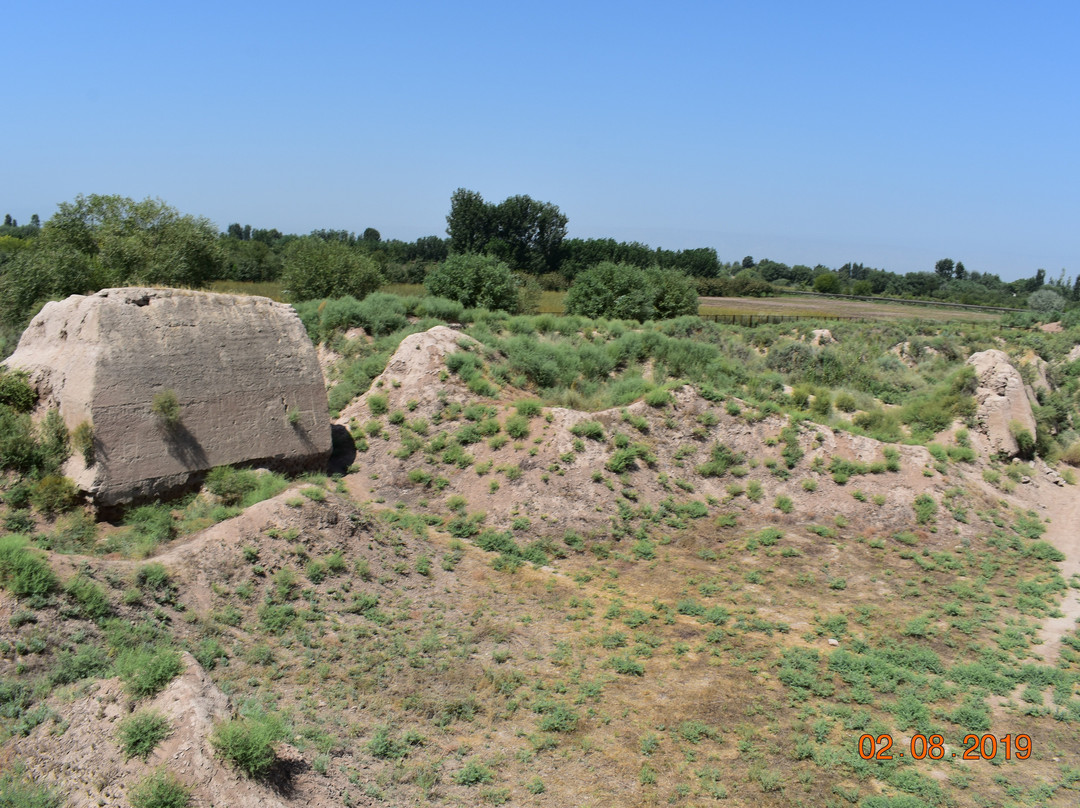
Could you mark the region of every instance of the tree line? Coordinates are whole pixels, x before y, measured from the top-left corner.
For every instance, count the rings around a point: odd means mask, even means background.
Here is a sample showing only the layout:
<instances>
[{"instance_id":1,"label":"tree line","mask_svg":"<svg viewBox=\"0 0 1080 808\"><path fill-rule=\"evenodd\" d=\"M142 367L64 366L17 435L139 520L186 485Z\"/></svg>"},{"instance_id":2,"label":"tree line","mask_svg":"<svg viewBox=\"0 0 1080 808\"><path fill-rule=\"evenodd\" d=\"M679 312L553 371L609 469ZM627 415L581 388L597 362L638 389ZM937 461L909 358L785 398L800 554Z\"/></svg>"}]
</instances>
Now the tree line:
<instances>
[{"instance_id":1,"label":"tree line","mask_svg":"<svg viewBox=\"0 0 1080 808\"><path fill-rule=\"evenodd\" d=\"M158 199L134 200L118 196L90 194L61 204L44 225L36 214L23 226L8 213L0 227L0 318L10 326L21 325L42 301L114 286L140 283L200 287L217 280L280 282L292 300L349 294L361 297L384 283L426 283L433 276L434 288L445 288L446 265L459 282L465 280L462 267L472 262L471 276L491 278L492 266L512 275L526 307L543 290L580 290L602 276L626 289L654 290L630 298L652 301L637 308L637 312L666 311L687 287L702 295L761 295L806 290L828 293L930 299L962 303L1019 307L1031 298L1047 311L1080 301L1080 277L1048 279L1041 268L1032 277L1005 283L995 274L969 270L962 261L941 258L931 270L901 274L852 262L839 267L794 265L748 256L732 262L721 261L713 247L671 250L607 238L567 238L568 217L555 205L520 194L493 204L474 191L460 188L451 195L445 237L433 234L410 241L386 239L372 226L359 232L321 228L302 236L233 222L222 233L206 218L183 214ZM668 289L669 304L663 304L656 285ZM583 285L585 274L602 267Z\"/></svg>"}]
</instances>

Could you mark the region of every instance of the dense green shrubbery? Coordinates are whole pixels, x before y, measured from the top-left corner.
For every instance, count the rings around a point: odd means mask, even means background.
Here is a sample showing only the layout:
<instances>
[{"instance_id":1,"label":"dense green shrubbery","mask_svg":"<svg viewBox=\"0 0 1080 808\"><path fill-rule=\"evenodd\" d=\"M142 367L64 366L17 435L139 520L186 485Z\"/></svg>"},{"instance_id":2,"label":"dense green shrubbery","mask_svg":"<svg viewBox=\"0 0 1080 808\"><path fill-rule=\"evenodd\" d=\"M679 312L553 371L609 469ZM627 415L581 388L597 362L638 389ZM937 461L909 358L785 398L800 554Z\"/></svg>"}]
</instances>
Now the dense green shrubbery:
<instances>
[{"instance_id":1,"label":"dense green shrubbery","mask_svg":"<svg viewBox=\"0 0 1080 808\"><path fill-rule=\"evenodd\" d=\"M491 256L464 253L452 255L425 277L424 284L430 295L456 301L465 307L504 311L514 313L523 309L519 294L522 285L521 280L513 273L508 265Z\"/></svg>"},{"instance_id":2,"label":"dense green shrubbery","mask_svg":"<svg viewBox=\"0 0 1080 808\"><path fill-rule=\"evenodd\" d=\"M342 243L310 237L295 240L284 250L281 283L290 300L303 301L336 296L351 296L357 299L362 299L383 285L384 279L377 265L371 258Z\"/></svg>"},{"instance_id":3,"label":"dense green shrubbery","mask_svg":"<svg viewBox=\"0 0 1080 808\"><path fill-rule=\"evenodd\" d=\"M604 261L577 275L566 296L565 303L567 312L594 318L605 317L642 321L675 317L697 313L697 291L690 279L679 272L652 267L647 269L631 265Z\"/></svg>"}]
</instances>

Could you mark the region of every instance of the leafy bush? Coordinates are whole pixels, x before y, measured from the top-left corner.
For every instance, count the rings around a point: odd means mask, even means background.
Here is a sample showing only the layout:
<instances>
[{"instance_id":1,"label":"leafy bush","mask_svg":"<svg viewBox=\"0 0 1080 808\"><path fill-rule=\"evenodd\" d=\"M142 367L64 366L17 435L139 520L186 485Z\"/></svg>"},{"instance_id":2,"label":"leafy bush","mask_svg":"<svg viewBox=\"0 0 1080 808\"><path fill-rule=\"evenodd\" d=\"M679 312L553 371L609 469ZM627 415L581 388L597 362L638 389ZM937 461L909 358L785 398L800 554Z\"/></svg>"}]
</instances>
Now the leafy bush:
<instances>
[{"instance_id":1,"label":"leafy bush","mask_svg":"<svg viewBox=\"0 0 1080 808\"><path fill-rule=\"evenodd\" d=\"M78 491L73 482L66 477L55 474L45 476L34 485L30 496L31 502L42 514L53 515L66 511L74 505L78 498Z\"/></svg>"},{"instance_id":2,"label":"leafy bush","mask_svg":"<svg viewBox=\"0 0 1080 808\"><path fill-rule=\"evenodd\" d=\"M181 410L178 398L174 390L168 389L153 396L150 410L166 428L174 428L181 420Z\"/></svg>"},{"instance_id":3,"label":"leafy bush","mask_svg":"<svg viewBox=\"0 0 1080 808\"><path fill-rule=\"evenodd\" d=\"M937 504L933 497L928 494L920 494L915 498L914 507L916 514L916 519L919 524L926 524L931 521L937 509Z\"/></svg>"},{"instance_id":4,"label":"leafy bush","mask_svg":"<svg viewBox=\"0 0 1080 808\"><path fill-rule=\"evenodd\" d=\"M388 397L384 394L378 393L374 393L368 396L367 403L370 411L373 416L380 416L384 414L388 411Z\"/></svg>"},{"instance_id":5,"label":"leafy bush","mask_svg":"<svg viewBox=\"0 0 1080 808\"><path fill-rule=\"evenodd\" d=\"M494 773L489 769L483 765L475 761L469 761L463 768L454 773L453 778L454 782L460 785L470 786L490 782L494 780Z\"/></svg>"},{"instance_id":6,"label":"leafy bush","mask_svg":"<svg viewBox=\"0 0 1080 808\"><path fill-rule=\"evenodd\" d=\"M230 719L218 724L211 735L210 741L218 756L234 765L250 777L257 778L266 776L277 761L275 745L285 737L285 725L276 715L268 714L260 716Z\"/></svg>"},{"instance_id":7,"label":"leafy bush","mask_svg":"<svg viewBox=\"0 0 1080 808\"><path fill-rule=\"evenodd\" d=\"M46 561L28 547L28 541L25 537L16 535L0 536L0 584L14 596L21 598L46 596L58 587L58 580Z\"/></svg>"},{"instance_id":8,"label":"leafy bush","mask_svg":"<svg viewBox=\"0 0 1080 808\"><path fill-rule=\"evenodd\" d=\"M710 454L710 460L697 468L698 473L707 477L722 477L731 467L743 464L746 454L733 452L730 448L723 444L717 443L712 448Z\"/></svg>"},{"instance_id":9,"label":"leafy bush","mask_svg":"<svg viewBox=\"0 0 1080 808\"><path fill-rule=\"evenodd\" d=\"M640 459L648 465L652 465L656 462L656 458L646 444L636 443L616 450L605 466L608 470L618 474L636 467L636 460Z\"/></svg>"},{"instance_id":10,"label":"leafy bush","mask_svg":"<svg viewBox=\"0 0 1080 808\"><path fill-rule=\"evenodd\" d=\"M179 653L172 649L164 646L129 648L118 655L115 666L118 674L125 683L130 693L137 698L141 698L154 695L162 690L169 682L183 671L183 665Z\"/></svg>"},{"instance_id":11,"label":"leafy bush","mask_svg":"<svg viewBox=\"0 0 1080 808\"><path fill-rule=\"evenodd\" d=\"M430 317L442 320L446 322L461 322L464 307L460 302L444 297L427 296L421 299L417 305L416 314L421 317Z\"/></svg>"},{"instance_id":12,"label":"leafy bush","mask_svg":"<svg viewBox=\"0 0 1080 808\"><path fill-rule=\"evenodd\" d=\"M597 441L601 441L605 438L603 427L598 421L592 420L587 420L576 423L570 430L573 435Z\"/></svg>"},{"instance_id":13,"label":"leafy bush","mask_svg":"<svg viewBox=\"0 0 1080 808\"><path fill-rule=\"evenodd\" d=\"M19 413L28 413L33 409L37 396L33 388L29 383L28 376L24 371L9 371L0 367L0 403Z\"/></svg>"},{"instance_id":14,"label":"leafy bush","mask_svg":"<svg viewBox=\"0 0 1080 808\"><path fill-rule=\"evenodd\" d=\"M647 269L631 265L604 261L578 274L566 295L565 305L567 312L595 318L604 317L642 321L676 317L697 312L697 291L690 279L679 272L654 267Z\"/></svg>"},{"instance_id":15,"label":"leafy bush","mask_svg":"<svg viewBox=\"0 0 1080 808\"><path fill-rule=\"evenodd\" d=\"M283 267L280 279L286 295L291 301L302 301L333 297L350 296L358 300L362 299L379 288L385 280L378 266L370 257L343 243L326 241L311 236L294 240L288 245L282 257Z\"/></svg>"},{"instance_id":16,"label":"leafy bush","mask_svg":"<svg viewBox=\"0 0 1080 808\"><path fill-rule=\"evenodd\" d=\"M159 711L143 710L132 715L120 722L117 732L121 744L127 758L138 757L145 761L160 742L170 735L171 729L168 721Z\"/></svg>"},{"instance_id":17,"label":"leafy bush","mask_svg":"<svg viewBox=\"0 0 1080 808\"><path fill-rule=\"evenodd\" d=\"M530 431L528 419L521 415L515 415L508 418L504 426L507 433L510 437L519 440L528 437Z\"/></svg>"},{"instance_id":18,"label":"leafy bush","mask_svg":"<svg viewBox=\"0 0 1080 808\"><path fill-rule=\"evenodd\" d=\"M514 402L514 407L519 415L526 418L532 418L542 413L542 402L534 399L523 399Z\"/></svg>"},{"instance_id":19,"label":"leafy bush","mask_svg":"<svg viewBox=\"0 0 1080 808\"><path fill-rule=\"evenodd\" d=\"M450 299L470 308L480 308L516 313L520 308L519 290L521 282L508 265L491 256L464 253L451 256L425 276L424 284L430 295Z\"/></svg>"},{"instance_id":20,"label":"leafy bush","mask_svg":"<svg viewBox=\"0 0 1080 808\"><path fill-rule=\"evenodd\" d=\"M1009 422L1009 429L1010 433L1016 441L1018 446L1018 455L1023 458L1029 459L1034 456L1036 443L1033 435L1018 421L1014 420Z\"/></svg>"},{"instance_id":21,"label":"leafy bush","mask_svg":"<svg viewBox=\"0 0 1080 808\"><path fill-rule=\"evenodd\" d=\"M173 773L162 768L149 775L138 783L127 795L132 808L186 808L190 804L191 796L190 789L183 785Z\"/></svg>"},{"instance_id":22,"label":"leafy bush","mask_svg":"<svg viewBox=\"0 0 1080 808\"><path fill-rule=\"evenodd\" d=\"M78 574L65 584L65 591L78 605L83 616L89 619L98 620L107 616L110 612L110 606L108 598L103 588L83 574Z\"/></svg>"},{"instance_id":23,"label":"leafy bush","mask_svg":"<svg viewBox=\"0 0 1080 808\"><path fill-rule=\"evenodd\" d=\"M75 427L71 434L71 443L73 447L83 458L84 462L87 467L93 466L95 462L95 453L94 432L92 424L88 421L83 421Z\"/></svg>"}]
</instances>

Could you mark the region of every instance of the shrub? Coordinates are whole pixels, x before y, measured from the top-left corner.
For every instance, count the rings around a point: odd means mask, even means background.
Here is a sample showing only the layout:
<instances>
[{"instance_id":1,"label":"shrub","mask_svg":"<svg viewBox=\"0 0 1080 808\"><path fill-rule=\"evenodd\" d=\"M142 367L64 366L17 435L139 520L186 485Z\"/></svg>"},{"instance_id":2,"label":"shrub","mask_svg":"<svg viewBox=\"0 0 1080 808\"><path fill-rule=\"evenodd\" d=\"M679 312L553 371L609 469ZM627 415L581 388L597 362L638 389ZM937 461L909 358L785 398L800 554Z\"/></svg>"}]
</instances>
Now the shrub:
<instances>
[{"instance_id":1,"label":"shrub","mask_svg":"<svg viewBox=\"0 0 1080 808\"><path fill-rule=\"evenodd\" d=\"M152 400L151 411L167 429L172 429L179 424L181 417L180 405L175 391L168 389L155 395Z\"/></svg>"},{"instance_id":2,"label":"shrub","mask_svg":"<svg viewBox=\"0 0 1080 808\"><path fill-rule=\"evenodd\" d=\"M219 757L234 765L251 778L260 778L268 774L276 761L276 745L285 735L285 726L275 715L265 715L257 717L229 719L217 725L209 739Z\"/></svg>"},{"instance_id":3,"label":"shrub","mask_svg":"<svg viewBox=\"0 0 1080 808\"><path fill-rule=\"evenodd\" d=\"M854 397L850 393L842 392L835 398L835 408L845 413L853 413L857 408L857 404Z\"/></svg>"},{"instance_id":4,"label":"shrub","mask_svg":"<svg viewBox=\"0 0 1080 808\"><path fill-rule=\"evenodd\" d=\"M716 443L712 448L709 462L699 466L697 470L699 474L709 477L721 477L732 467L744 462L746 456L742 453L735 453L724 444Z\"/></svg>"},{"instance_id":5,"label":"shrub","mask_svg":"<svg viewBox=\"0 0 1080 808\"><path fill-rule=\"evenodd\" d=\"M182 784L174 774L162 768L149 775L138 783L127 795L132 808L185 808L190 804L191 796L190 789Z\"/></svg>"},{"instance_id":6,"label":"shrub","mask_svg":"<svg viewBox=\"0 0 1080 808\"><path fill-rule=\"evenodd\" d=\"M587 420L576 423L570 430L573 435L597 441L601 441L605 438L603 427L598 421L592 420Z\"/></svg>"},{"instance_id":7,"label":"shrub","mask_svg":"<svg viewBox=\"0 0 1080 808\"><path fill-rule=\"evenodd\" d=\"M534 399L524 399L515 402L514 406L518 414L526 418L531 418L539 415L542 411L542 403Z\"/></svg>"},{"instance_id":8,"label":"shrub","mask_svg":"<svg viewBox=\"0 0 1080 808\"><path fill-rule=\"evenodd\" d=\"M141 698L154 695L162 690L169 682L183 671L183 665L179 653L170 648L162 646L128 648L118 656L116 662L117 673L125 683L130 693L137 698Z\"/></svg>"},{"instance_id":9,"label":"shrub","mask_svg":"<svg viewBox=\"0 0 1080 808\"><path fill-rule=\"evenodd\" d=\"M82 574L78 574L65 585L65 592L79 605L82 615L89 619L97 620L107 616L111 610L108 598L103 588Z\"/></svg>"},{"instance_id":10,"label":"shrub","mask_svg":"<svg viewBox=\"0 0 1080 808\"><path fill-rule=\"evenodd\" d=\"M782 512L786 514L791 513L793 509L793 502L788 496L778 496L775 502L774 507Z\"/></svg>"},{"instance_id":11,"label":"shrub","mask_svg":"<svg viewBox=\"0 0 1080 808\"><path fill-rule=\"evenodd\" d=\"M914 507L916 514L916 518L919 524L926 524L931 521L937 509L937 504L933 497L928 494L921 494L915 498Z\"/></svg>"},{"instance_id":12,"label":"shrub","mask_svg":"<svg viewBox=\"0 0 1080 808\"><path fill-rule=\"evenodd\" d=\"M18 535L0 536L0 584L17 598L42 597L55 590L59 582L48 563L35 552L28 548L26 538Z\"/></svg>"},{"instance_id":13,"label":"shrub","mask_svg":"<svg viewBox=\"0 0 1080 808\"><path fill-rule=\"evenodd\" d=\"M367 403L370 411L373 416L380 416L386 413L388 409L388 400L387 396L383 394L374 393L368 396Z\"/></svg>"},{"instance_id":14,"label":"shrub","mask_svg":"<svg viewBox=\"0 0 1080 808\"><path fill-rule=\"evenodd\" d=\"M83 421L75 427L71 434L71 442L73 447L83 458L84 462L87 467L93 466L95 462L95 454L94 433L92 424L88 421Z\"/></svg>"},{"instance_id":15,"label":"shrub","mask_svg":"<svg viewBox=\"0 0 1080 808\"><path fill-rule=\"evenodd\" d=\"M1054 314L1061 311L1065 308L1065 299L1059 294L1051 289L1045 288L1041 288L1029 295L1027 302L1029 308L1041 314Z\"/></svg>"},{"instance_id":16,"label":"shrub","mask_svg":"<svg viewBox=\"0 0 1080 808\"><path fill-rule=\"evenodd\" d=\"M221 466L211 470L207 476L205 482L206 488L220 499L226 505L236 505L249 493L256 488L257 482L255 473L249 470L239 470L226 466Z\"/></svg>"},{"instance_id":17,"label":"shrub","mask_svg":"<svg viewBox=\"0 0 1080 808\"><path fill-rule=\"evenodd\" d=\"M144 710L134 714L120 722L118 729L118 736L127 758L138 757L145 761L156 746L170 734L171 730L168 720L159 712Z\"/></svg>"},{"instance_id":18,"label":"shrub","mask_svg":"<svg viewBox=\"0 0 1080 808\"><path fill-rule=\"evenodd\" d=\"M505 430L510 437L516 439L525 439L529 434L529 423L527 418L522 415L514 415L507 419L505 425Z\"/></svg>"},{"instance_id":19,"label":"shrub","mask_svg":"<svg viewBox=\"0 0 1080 808\"><path fill-rule=\"evenodd\" d=\"M670 318L697 312L697 291L691 280L680 272L653 267L646 269L631 265L604 261L578 274L568 292L565 300L566 312L595 318L604 317L643 321L656 318Z\"/></svg>"},{"instance_id":20,"label":"shrub","mask_svg":"<svg viewBox=\"0 0 1080 808\"><path fill-rule=\"evenodd\" d=\"M1018 453L1020 457L1029 459L1034 456L1035 448L1035 439L1029 430L1025 429L1019 421L1014 420L1009 422L1009 429L1010 433L1016 441L1018 446Z\"/></svg>"},{"instance_id":21,"label":"shrub","mask_svg":"<svg viewBox=\"0 0 1080 808\"><path fill-rule=\"evenodd\" d=\"M658 388L647 393L644 400L647 405L652 407L659 408L667 406L671 401L671 396L668 391L661 388Z\"/></svg>"},{"instance_id":22,"label":"shrub","mask_svg":"<svg viewBox=\"0 0 1080 808\"><path fill-rule=\"evenodd\" d=\"M33 388L29 383L28 376L24 371L10 371L0 368L0 404L4 404L19 413L28 413L33 409L37 396Z\"/></svg>"},{"instance_id":23,"label":"shrub","mask_svg":"<svg viewBox=\"0 0 1080 808\"><path fill-rule=\"evenodd\" d=\"M31 492L30 498L31 502L40 512L51 516L65 511L72 507L77 500L78 492L73 482L65 476L51 474L44 477L36 483Z\"/></svg>"},{"instance_id":24,"label":"shrub","mask_svg":"<svg viewBox=\"0 0 1080 808\"><path fill-rule=\"evenodd\" d=\"M373 259L344 243L327 241L314 237L305 237L294 240L287 246L282 257L283 266L280 278L286 297L293 301L302 301L347 296L360 300L378 289L384 283L384 277Z\"/></svg>"},{"instance_id":25,"label":"shrub","mask_svg":"<svg viewBox=\"0 0 1080 808\"><path fill-rule=\"evenodd\" d=\"M463 768L454 773L453 778L454 782L460 785L470 786L482 783L488 783L494 780L494 774L490 769L475 761L469 761Z\"/></svg>"},{"instance_id":26,"label":"shrub","mask_svg":"<svg viewBox=\"0 0 1080 808\"><path fill-rule=\"evenodd\" d=\"M463 253L450 256L425 277L424 284L430 295L453 300L468 308L480 308L516 313L520 307L519 289L521 282L508 265L491 256Z\"/></svg>"}]
</instances>

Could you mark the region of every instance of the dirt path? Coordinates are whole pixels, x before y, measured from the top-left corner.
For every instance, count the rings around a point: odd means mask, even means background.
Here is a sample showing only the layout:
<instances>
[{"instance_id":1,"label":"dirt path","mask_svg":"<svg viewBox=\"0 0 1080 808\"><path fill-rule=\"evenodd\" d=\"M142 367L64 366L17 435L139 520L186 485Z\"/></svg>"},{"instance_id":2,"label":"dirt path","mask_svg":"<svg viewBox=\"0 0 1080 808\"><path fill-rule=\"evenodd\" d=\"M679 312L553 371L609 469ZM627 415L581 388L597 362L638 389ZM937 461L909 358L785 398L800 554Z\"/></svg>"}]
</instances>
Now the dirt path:
<instances>
[{"instance_id":1,"label":"dirt path","mask_svg":"<svg viewBox=\"0 0 1080 808\"><path fill-rule=\"evenodd\" d=\"M1049 490L1040 499L1046 505L1051 521L1043 538L1066 554L1066 559L1059 564L1059 569L1067 582L1075 574L1080 574L1080 495L1073 486L1062 488L1047 486ZM1060 607L1063 616L1049 619L1044 623L1038 635L1043 644L1037 647L1048 664L1055 664L1060 654L1062 637L1077 628L1077 622L1080 618L1080 590L1069 587Z\"/></svg>"}]
</instances>

